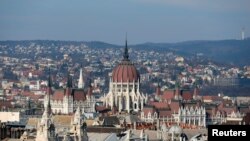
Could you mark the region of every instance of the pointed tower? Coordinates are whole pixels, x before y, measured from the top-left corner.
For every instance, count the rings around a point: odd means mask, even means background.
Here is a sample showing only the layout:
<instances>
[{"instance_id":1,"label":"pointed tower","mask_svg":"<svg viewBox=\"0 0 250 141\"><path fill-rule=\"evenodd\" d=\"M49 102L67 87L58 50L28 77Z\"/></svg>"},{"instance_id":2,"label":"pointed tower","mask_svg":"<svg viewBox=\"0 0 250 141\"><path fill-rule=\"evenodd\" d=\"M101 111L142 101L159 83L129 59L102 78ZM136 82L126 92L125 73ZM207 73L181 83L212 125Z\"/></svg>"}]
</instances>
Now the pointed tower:
<instances>
[{"instance_id":1,"label":"pointed tower","mask_svg":"<svg viewBox=\"0 0 250 141\"><path fill-rule=\"evenodd\" d=\"M72 84L72 80L70 74L68 74L67 81L66 90L65 94L66 96L70 96L71 94Z\"/></svg>"},{"instance_id":2,"label":"pointed tower","mask_svg":"<svg viewBox=\"0 0 250 141\"><path fill-rule=\"evenodd\" d=\"M40 122L39 124L38 122L37 130L37 134L36 141L56 141L57 139L55 132L55 127L52 120L52 112L50 102L50 97L48 100L47 106L46 106Z\"/></svg>"},{"instance_id":3,"label":"pointed tower","mask_svg":"<svg viewBox=\"0 0 250 141\"><path fill-rule=\"evenodd\" d=\"M51 115L52 112L51 105L50 101L51 103L50 99L51 100L52 89L50 88L52 87L51 82L51 78L49 78L49 83L48 87L49 85L49 90L48 103L48 111Z\"/></svg>"},{"instance_id":4,"label":"pointed tower","mask_svg":"<svg viewBox=\"0 0 250 141\"><path fill-rule=\"evenodd\" d=\"M68 74L67 86L66 87L64 96L63 101L63 113L66 114L73 113L73 97L71 93L72 93L72 80L70 74Z\"/></svg>"},{"instance_id":5,"label":"pointed tower","mask_svg":"<svg viewBox=\"0 0 250 141\"><path fill-rule=\"evenodd\" d=\"M49 108L47 107L49 102L49 106L52 106L50 104L50 100L52 96L52 88L51 73L49 68L49 75L47 83L48 81L48 83L45 97L44 98L44 108Z\"/></svg>"},{"instance_id":6,"label":"pointed tower","mask_svg":"<svg viewBox=\"0 0 250 141\"><path fill-rule=\"evenodd\" d=\"M129 57L127 43L127 33L126 35L125 46L124 50L123 59L125 61L129 61Z\"/></svg>"},{"instance_id":7,"label":"pointed tower","mask_svg":"<svg viewBox=\"0 0 250 141\"><path fill-rule=\"evenodd\" d=\"M109 107L110 106L112 110L116 108L113 107L117 107L119 111L123 111L128 112L133 111L137 111L141 110L143 105L146 100L146 96L142 93L140 91L140 75L138 71L132 61L130 61L128 50L128 47L127 38L126 36L124 51L122 59L120 63L113 69L112 74L110 81L110 89L108 93L104 99L104 103L105 102L107 107Z\"/></svg>"},{"instance_id":8,"label":"pointed tower","mask_svg":"<svg viewBox=\"0 0 250 141\"><path fill-rule=\"evenodd\" d=\"M78 107L74 115L74 117L73 122L71 126L72 126L72 131L76 139L77 137L78 141L88 141L88 138L86 130L86 123L85 123L83 118L82 117L81 110L80 112L80 107Z\"/></svg>"},{"instance_id":9,"label":"pointed tower","mask_svg":"<svg viewBox=\"0 0 250 141\"><path fill-rule=\"evenodd\" d=\"M81 65L79 77L78 82L78 87L79 89L83 89L84 87L83 77L82 72L82 65Z\"/></svg>"}]
</instances>

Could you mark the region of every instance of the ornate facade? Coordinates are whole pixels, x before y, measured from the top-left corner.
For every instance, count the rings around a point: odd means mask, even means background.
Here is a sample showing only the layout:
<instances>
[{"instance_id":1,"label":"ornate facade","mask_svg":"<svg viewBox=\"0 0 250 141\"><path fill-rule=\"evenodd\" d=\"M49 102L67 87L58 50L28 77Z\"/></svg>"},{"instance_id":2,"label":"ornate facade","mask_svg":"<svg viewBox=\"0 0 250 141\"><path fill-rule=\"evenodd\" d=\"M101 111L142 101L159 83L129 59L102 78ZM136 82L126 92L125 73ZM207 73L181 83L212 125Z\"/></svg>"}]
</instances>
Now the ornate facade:
<instances>
[{"instance_id":1,"label":"ornate facade","mask_svg":"<svg viewBox=\"0 0 250 141\"><path fill-rule=\"evenodd\" d=\"M191 90L187 91L180 90L178 84L177 84L175 89L173 90L169 90L162 94L161 93L159 85L157 87L154 101L150 101L148 106L144 106L146 107L141 111L140 116L143 121L148 122L153 122L159 119L164 122L171 123L175 123L186 128L189 128L206 127L207 122L206 119L206 112L205 107L202 106L202 103L201 98L198 94L198 90L197 86L192 92Z\"/></svg>"},{"instance_id":2,"label":"ornate facade","mask_svg":"<svg viewBox=\"0 0 250 141\"><path fill-rule=\"evenodd\" d=\"M206 112L205 108L201 106L202 107L194 107L196 108L190 107L185 107L185 108L183 107L179 108L178 114L177 115L177 119L178 123L190 124L198 126L206 127Z\"/></svg>"},{"instance_id":3,"label":"ornate facade","mask_svg":"<svg viewBox=\"0 0 250 141\"><path fill-rule=\"evenodd\" d=\"M54 124L52 119L53 117L51 110L50 102L44 112L40 122L38 123L37 130L37 135L35 141L57 141L61 140L66 141L70 140L71 141L87 141L89 140L87 134L86 127L86 123L84 123L81 112L80 111L80 107L78 107L73 117L71 125L71 130L67 133L69 134L62 135L58 135L56 132L56 128ZM20 139L25 141L26 140L28 139L28 135L26 131L21 137Z\"/></svg>"},{"instance_id":4,"label":"ornate facade","mask_svg":"<svg viewBox=\"0 0 250 141\"><path fill-rule=\"evenodd\" d=\"M117 108L119 112L124 111L130 112L131 111L138 111L142 109L147 100L147 96L146 96L140 92L140 75L139 73L132 62L130 61L128 52L127 43L127 39L126 41L125 50L124 52L123 59L120 64L116 66L113 70L111 77L110 76L109 90L108 94L104 97L104 102L106 106L106 107L110 107L112 110L115 106Z\"/></svg>"},{"instance_id":5,"label":"ornate facade","mask_svg":"<svg viewBox=\"0 0 250 141\"><path fill-rule=\"evenodd\" d=\"M91 113L95 112L95 105L96 101L94 96L92 94L92 86L90 85L86 93L84 90L85 89L76 89L72 88L72 81L69 75L66 89L58 90L54 91L53 95L52 93L51 84L51 80L49 77L47 92L44 99L44 107L46 108L48 101L51 100L51 108L53 113L59 113L66 114L73 113L75 110L76 112L77 107L80 107L83 112L87 113Z\"/></svg>"},{"instance_id":6,"label":"ornate facade","mask_svg":"<svg viewBox=\"0 0 250 141\"><path fill-rule=\"evenodd\" d=\"M169 128L168 129L165 123L164 123L160 126L162 127L159 127L159 123L158 121L157 133L157 137L159 140L166 141L186 141L187 139L187 138L183 131L181 127L177 125L174 125Z\"/></svg>"},{"instance_id":7,"label":"ornate facade","mask_svg":"<svg viewBox=\"0 0 250 141\"><path fill-rule=\"evenodd\" d=\"M52 120L51 121L52 116L51 107L49 100L48 103L42 116L42 118L40 122L37 127L37 132L36 141L56 141L57 139L57 137L55 131L55 127Z\"/></svg>"},{"instance_id":8,"label":"ornate facade","mask_svg":"<svg viewBox=\"0 0 250 141\"><path fill-rule=\"evenodd\" d=\"M72 128L71 130L73 131L71 131L73 134L75 141L88 141L88 138L86 128L86 123L84 123L81 116L81 112L79 107L78 107L76 112L75 113L73 121L71 124L72 124Z\"/></svg>"}]
</instances>

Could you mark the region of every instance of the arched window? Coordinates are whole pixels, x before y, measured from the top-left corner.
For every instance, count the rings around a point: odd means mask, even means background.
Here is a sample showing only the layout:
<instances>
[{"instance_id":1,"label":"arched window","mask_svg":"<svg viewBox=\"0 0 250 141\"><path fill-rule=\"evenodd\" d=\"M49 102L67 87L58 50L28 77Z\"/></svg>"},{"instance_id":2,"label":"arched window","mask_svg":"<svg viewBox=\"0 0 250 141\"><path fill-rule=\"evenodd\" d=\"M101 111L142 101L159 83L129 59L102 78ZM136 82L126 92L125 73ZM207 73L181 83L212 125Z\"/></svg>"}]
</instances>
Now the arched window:
<instances>
[{"instance_id":1,"label":"arched window","mask_svg":"<svg viewBox=\"0 0 250 141\"><path fill-rule=\"evenodd\" d=\"M157 113L155 111L154 116L154 118L157 118Z\"/></svg>"},{"instance_id":2,"label":"arched window","mask_svg":"<svg viewBox=\"0 0 250 141\"><path fill-rule=\"evenodd\" d=\"M141 112L141 118L144 119L144 112Z\"/></svg>"},{"instance_id":3,"label":"arched window","mask_svg":"<svg viewBox=\"0 0 250 141\"><path fill-rule=\"evenodd\" d=\"M134 109L137 109L137 104L135 102L134 107Z\"/></svg>"},{"instance_id":4,"label":"arched window","mask_svg":"<svg viewBox=\"0 0 250 141\"><path fill-rule=\"evenodd\" d=\"M151 119L151 112L149 112L148 115L148 119Z\"/></svg>"}]
</instances>

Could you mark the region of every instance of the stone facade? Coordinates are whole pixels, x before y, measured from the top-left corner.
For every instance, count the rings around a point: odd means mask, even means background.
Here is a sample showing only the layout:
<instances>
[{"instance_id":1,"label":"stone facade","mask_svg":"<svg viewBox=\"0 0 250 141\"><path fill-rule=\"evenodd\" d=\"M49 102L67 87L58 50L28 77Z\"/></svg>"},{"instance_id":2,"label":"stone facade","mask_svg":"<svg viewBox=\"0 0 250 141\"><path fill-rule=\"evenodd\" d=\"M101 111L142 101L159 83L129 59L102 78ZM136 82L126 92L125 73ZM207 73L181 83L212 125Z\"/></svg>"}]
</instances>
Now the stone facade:
<instances>
[{"instance_id":1,"label":"stone facade","mask_svg":"<svg viewBox=\"0 0 250 141\"><path fill-rule=\"evenodd\" d=\"M120 64L115 67L112 73L112 76L110 76L109 91L107 95L105 96L104 101L106 107L110 107L112 110L115 106L117 108L119 112L124 111L128 112L133 111L138 111L142 110L144 105L147 101L147 96L140 92L140 76L134 65L129 59L127 44L127 40L126 43L125 50L124 52L123 59Z\"/></svg>"}]
</instances>

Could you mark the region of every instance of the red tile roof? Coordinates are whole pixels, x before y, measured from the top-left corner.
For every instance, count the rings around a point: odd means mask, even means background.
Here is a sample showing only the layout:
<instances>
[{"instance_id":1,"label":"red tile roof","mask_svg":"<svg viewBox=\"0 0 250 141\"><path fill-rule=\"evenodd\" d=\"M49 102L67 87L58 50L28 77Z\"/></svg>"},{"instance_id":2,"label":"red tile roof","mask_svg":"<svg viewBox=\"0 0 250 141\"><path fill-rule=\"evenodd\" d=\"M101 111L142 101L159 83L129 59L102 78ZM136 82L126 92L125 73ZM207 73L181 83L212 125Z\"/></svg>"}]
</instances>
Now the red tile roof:
<instances>
[{"instance_id":1,"label":"red tile roof","mask_svg":"<svg viewBox=\"0 0 250 141\"><path fill-rule=\"evenodd\" d=\"M177 113L181 105L180 105L179 101L172 101L170 104L171 111Z\"/></svg>"},{"instance_id":2,"label":"red tile roof","mask_svg":"<svg viewBox=\"0 0 250 141\"><path fill-rule=\"evenodd\" d=\"M171 117L172 115L172 111L170 110L160 110L159 112L159 116L160 118L167 117Z\"/></svg>"},{"instance_id":3,"label":"red tile roof","mask_svg":"<svg viewBox=\"0 0 250 141\"><path fill-rule=\"evenodd\" d=\"M152 107L144 107L143 109L144 115L148 115L149 111L151 114L155 114L154 113L156 110Z\"/></svg>"},{"instance_id":4,"label":"red tile roof","mask_svg":"<svg viewBox=\"0 0 250 141\"><path fill-rule=\"evenodd\" d=\"M5 108L10 108L14 106L11 105L11 101L0 101L0 109Z\"/></svg>"},{"instance_id":5,"label":"red tile roof","mask_svg":"<svg viewBox=\"0 0 250 141\"><path fill-rule=\"evenodd\" d=\"M183 100L189 100L193 99L193 96L191 92L189 91L184 91L183 90L182 95Z\"/></svg>"},{"instance_id":6,"label":"red tile roof","mask_svg":"<svg viewBox=\"0 0 250 141\"><path fill-rule=\"evenodd\" d=\"M243 122L246 122L244 123L249 125L250 123L250 113L247 113L243 118Z\"/></svg>"},{"instance_id":7,"label":"red tile roof","mask_svg":"<svg viewBox=\"0 0 250 141\"><path fill-rule=\"evenodd\" d=\"M73 93L73 99L76 101L82 101L80 100L85 101L86 100L86 96L84 92L85 91L78 89L80 90L74 90Z\"/></svg>"},{"instance_id":8,"label":"red tile roof","mask_svg":"<svg viewBox=\"0 0 250 141\"><path fill-rule=\"evenodd\" d=\"M162 109L169 108L169 107L168 103L164 102L151 102L151 105L155 107L157 109Z\"/></svg>"},{"instance_id":9,"label":"red tile roof","mask_svg":"<svg viewBox=\"0 0 250 141\"><path fill-rule=\"evenodd\" d=\"M207 100L218 101L222 101L223 99L221 97L217 96L209 96L205 95L204 97L203 95L203 100Z\"/></svg>"},{"instance_id":10,"label":"red tile roof","mask_svg":"<svg viewBox=\"0 0 250 141\"><path fill-rule=\"evenodd\" d=\"M237 111L236 107L225 107L227 108L218 109L225 112L228 114L230 114L234 111L235 113Z\"/></svg>"},{"instance_id":11,"label":"red tile roof","mask_svg":"<svg viewBox=\"0 0 250 141\"><path fill-rule=\"evenodd\" d=\"M165 93L162 95L162 99L165 100L169 100L175 97L174 96L175 91L173 90L168 90L163 92Z\"/></svg>"},{"instance_id":12,"label":"red tile roof","mask_svg":"<svg viewBox=\"0 0 250 141\"><path fill-rule=\"evenodd\" d=\"M67 88L64 90L64 94L67 96L69 96L73 93L72 92L71 88Z\"/></svg>"},{"instance_id":13,"label":"red tile roof","mask_svg":"<svg viewBox=\"0 0 250 141\"><path fill-rule=\"evenodd\" d=\"M95 107L96 111L101 112L106 110L110 110L111 109L104 107L106 106L97 106Z\"/></svg>"},{"instance_id":14,"label":"red tile roof","mask_svg":"<svg viewBox=\"0 0 250 141\"><path fill-rule=\"evenodd\" d=\"M56 90L53 95L52 98L52 100L61 100L62 101L64 97L64 90Z\"/></svg>"},{"instance_id":15,"label":"red tile roof","mask_svg":"<svg viewBox=\"0 0 250 141\"><path fill-rule=\"evenodd\" d=\"M34 101L38 101L39 99L43 99L45 97L42 95L37 95L33 94L35 95L30 95L30 99L32 99Z\"/></svg>"},{"instance_id":16,"label":"red tile roof","mask_svg":"<svg viewBox=\"0 0 250 141\"><path fill-rule=\"evenodd\" d=\"M34 95L34 92L27 91L23 91L21 95L26 96Z\"/></svg>"}]
</instances>

